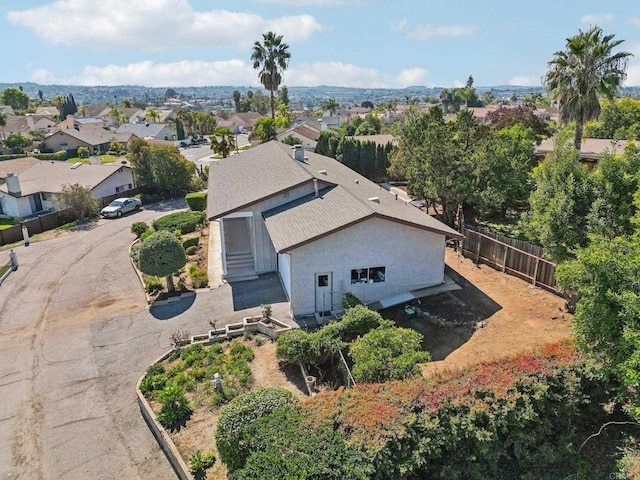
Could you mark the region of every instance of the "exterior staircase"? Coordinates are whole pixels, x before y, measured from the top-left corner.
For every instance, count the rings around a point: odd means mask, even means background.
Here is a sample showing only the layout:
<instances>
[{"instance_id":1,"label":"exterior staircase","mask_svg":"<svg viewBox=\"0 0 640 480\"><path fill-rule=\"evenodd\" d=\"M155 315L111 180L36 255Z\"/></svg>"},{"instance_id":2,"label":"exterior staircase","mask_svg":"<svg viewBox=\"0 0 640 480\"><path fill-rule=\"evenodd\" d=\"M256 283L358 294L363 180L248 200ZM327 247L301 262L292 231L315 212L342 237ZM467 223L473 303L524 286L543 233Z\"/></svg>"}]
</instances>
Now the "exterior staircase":
<instances>
[{"instance_id":1,"label":"exterior staircase","mask_svg":"<svg viewBox=\"0 0 640 480\"><path fill-rule=\"evenodd\" d=\"M223 278L228 282L232 282L259 279L257 274L256 274L253 255L251 251L247 251L245 252L241 252L227 253L226 257L227 273Z\"/></svg>"}]
</instances>

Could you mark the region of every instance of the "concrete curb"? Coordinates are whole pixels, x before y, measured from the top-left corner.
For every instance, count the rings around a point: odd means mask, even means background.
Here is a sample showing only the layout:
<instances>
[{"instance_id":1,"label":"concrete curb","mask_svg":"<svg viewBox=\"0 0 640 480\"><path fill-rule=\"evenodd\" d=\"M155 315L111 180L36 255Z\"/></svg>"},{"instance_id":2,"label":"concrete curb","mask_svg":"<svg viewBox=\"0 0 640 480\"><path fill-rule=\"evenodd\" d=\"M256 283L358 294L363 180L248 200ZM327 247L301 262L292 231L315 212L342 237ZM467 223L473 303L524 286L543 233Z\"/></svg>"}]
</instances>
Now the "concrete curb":
<instances>
[{"instance_id":1,"label":"concrete curb","mask_svg":"<svg viewBox=\"0 0 640 480\"><path fill-rule=\"evenodd\" d=\"M193 480L190 470L182 458L178 450L168 434L162 426L157 420L154 413L146 399L140 390L140 385L146 374L146 373L141 376L136 385L136 394L140 410L144 419L177 476L181 480ZM153 365L166 359L172 354L173 350L171 350L151 364Z\"/></svg>"},{"instance_id":2,"label":"concrete curb","mask_svg":"<svg viewBox=\"0 0 640 480\"><path fill-rule=\"evenodd\" d=\"M146 291L144 279L141 273L136 266L131 256L131 252L134 245L140 242L141 240L140 238L136 238L129 246L129 258L132 266L141 284L146 297L147 303L148 305L151 304L152 300L150 296Z\"/></svg>"}]
</instances>

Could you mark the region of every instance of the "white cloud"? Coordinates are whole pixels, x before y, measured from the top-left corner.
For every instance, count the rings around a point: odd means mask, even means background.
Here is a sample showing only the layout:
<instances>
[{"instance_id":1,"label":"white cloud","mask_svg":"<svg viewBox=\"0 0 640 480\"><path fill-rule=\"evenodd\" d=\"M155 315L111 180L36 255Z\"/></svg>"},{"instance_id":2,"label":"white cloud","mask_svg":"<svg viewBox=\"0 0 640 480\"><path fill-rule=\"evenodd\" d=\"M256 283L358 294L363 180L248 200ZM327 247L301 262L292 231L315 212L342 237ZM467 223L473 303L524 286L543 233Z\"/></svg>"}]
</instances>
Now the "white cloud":
<instances>
[{"instance_id":1,"label":"white cloud","mask_svg":"<svg viewBox=\"0 0 640 480\"><path fill-rule=\"evenodd\" d=\"M453 85L454 88L461 88L466 86L466 83L459 80L454 80Z\"/></svg>"},{"instance_id":2,"label":"white cloud","mask_svg":"<svg viewBox=\"0 0 640 480\"><path fill-rule=\"evenodd\" d=\"M639 27L640 27L640 17L631 17L628 21L628 23L634 26Z\"/></svg>"},{"instance_id":3,"label":"white cloud","mask_svg":"<svg viewBox=\"0 0 640 480\"><path fill-rule=\"evenodd\" d=\"M600 25L604 24L613 23L615 19L613 14L606 13L608 14L586 14L582 16L580 22L586 25Z\"/></svg>"},{"instance_id":4,"label":"white cloud","mask_svg":"<svg viewBox=\"0 0 640 480\"><path fill-rule=\"evenodd\" d=\"M6 17L10 23L32 29L47 42L56 45L82 45L99 49L132 48L151 50L200 46L245 48L253 43L259 34L271 30L283 35L287 43L305 40L322 28L315 18L309 15L285 16L268 19L252 13L233 12L226 10L195 11L187 0L114 0L97 2L82 0L55 0L54 2L27 10L9 12Z\"/></svg>"},{"instance_id":5,"label":"white cloud","mask_svg":"<svg viewBox=\"0 0 640 480\"><path fill-rule=\"evenodd\" d=\"M541 76L514 76L507 81L508 85L521 86L541 86Z\"/></svg>"},{"instance_id":6,"label":"white cloud","mask_svg":"<svg viewBox=\"0 0 640 480\"><path fill-rule=\"evenodd\" d=\"M197 61L185 61L170 63L157 63L146 61L125 65L87 66L78 74L63 79L46 70L36 70L32 75L32 80L39 83L52 84L97 85L143 85L151 87L163 87L233 85L246 85L259 86L256 73L251 65L242 60L234 60L207 62ZM412 68L403 70L396 75L387 74L374 69L365 68L339 62L315 62L290 67L285 73L284 83L289 86L307 86L330 85L370 88L383 87L403 87L415 85L425 85L428 73L424 68Z\"/></svg>"},{"instance_id":7,"label":"white cloud","mask_svg":"<svg viewBox=\"0 0 640 480\"><path fill-rule=\"evenodd\" d=\"M409 23L409 22L407 18L403 18L391 23L390 24L392 29L399 31L404 31Z\"/></svg>"},{"instance_id":8,"label":"white cloud","mask_svg":"<svg viewBox=\"0 0 640 480\"><path fill-rule=\"evenodd\" d=\"M410 30L407 35L410 38L418 40L429 40L436 37L454 37L471 35L477 30L477 26L473 25L459 25L443 26L421 25Z\"/></svg>"},{"instance_id":9,"label":"white cloud","mask_svg":"<svg viewBox=\"0 0 640 480\"><path fill-rule=\"evenodd\" d=\"M635 56L630 58L627 70L627 78L623 85L628 86L640 86L640 40L635 42L630 42L629 44L625 44L627 48L624 49L630 52Z\"/></svg>"}]
</instances>

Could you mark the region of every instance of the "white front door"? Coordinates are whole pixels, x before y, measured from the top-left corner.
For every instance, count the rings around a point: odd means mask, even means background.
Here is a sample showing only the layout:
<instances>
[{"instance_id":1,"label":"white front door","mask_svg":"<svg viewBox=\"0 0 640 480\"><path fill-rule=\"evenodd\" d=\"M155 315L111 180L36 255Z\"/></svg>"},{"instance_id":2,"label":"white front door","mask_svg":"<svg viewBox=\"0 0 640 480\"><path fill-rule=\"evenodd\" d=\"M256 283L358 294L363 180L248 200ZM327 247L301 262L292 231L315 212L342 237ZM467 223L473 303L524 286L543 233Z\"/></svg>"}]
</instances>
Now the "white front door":
<instances>
[{"instance_id":1,"label":"white front door","mask_svg":"<svg viewBox=\"0 0 640 480\"><path fill-rule=\"evenodd\" d=\"M316 312L324 316L329 315L329 313L332 308L332 272L327 272L323 273L315 273L315 295L316 299L315 303L316 307Z\"/></svg>"}]
</instances>

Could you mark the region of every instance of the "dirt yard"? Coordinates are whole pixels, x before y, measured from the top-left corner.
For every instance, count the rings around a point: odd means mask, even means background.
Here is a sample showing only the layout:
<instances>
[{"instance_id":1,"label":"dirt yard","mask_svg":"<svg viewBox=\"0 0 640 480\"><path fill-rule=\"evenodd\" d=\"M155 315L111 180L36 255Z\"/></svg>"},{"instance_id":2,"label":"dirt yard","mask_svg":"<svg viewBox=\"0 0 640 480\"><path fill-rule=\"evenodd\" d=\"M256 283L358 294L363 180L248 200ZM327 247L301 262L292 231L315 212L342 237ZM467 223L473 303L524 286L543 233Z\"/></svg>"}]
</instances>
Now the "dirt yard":
<instances>
[{"instance_id":1,"label":"dirt yard","mask_svg":"<svg viewBox=\"0 0 640 480\"><path fill-rule=\"evenodd\" d=\"M424 330L425 341L434 361L424 366L423 373L428 374L446 369L463 367L480 361L489 360L534 348L542 344L567 338L572 335L570 324L573 317L564 310L564 300L542 289L533 286L515 277L501 273L485 265L476 266L471 260L460 257L450 249L446 250L446 260L449 274L463 289L436 296L421 303L425 309L446 319L467 322L467 326L454 328L430 326L417 330ZM484 328L474 328L480 322Z\"/></svg>"}]
</instances>

